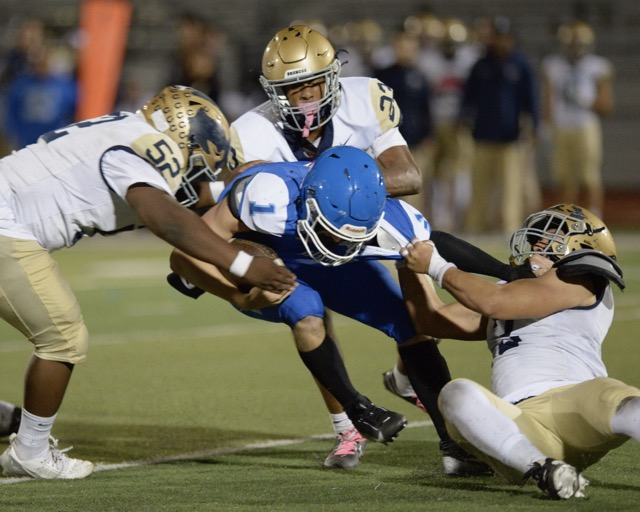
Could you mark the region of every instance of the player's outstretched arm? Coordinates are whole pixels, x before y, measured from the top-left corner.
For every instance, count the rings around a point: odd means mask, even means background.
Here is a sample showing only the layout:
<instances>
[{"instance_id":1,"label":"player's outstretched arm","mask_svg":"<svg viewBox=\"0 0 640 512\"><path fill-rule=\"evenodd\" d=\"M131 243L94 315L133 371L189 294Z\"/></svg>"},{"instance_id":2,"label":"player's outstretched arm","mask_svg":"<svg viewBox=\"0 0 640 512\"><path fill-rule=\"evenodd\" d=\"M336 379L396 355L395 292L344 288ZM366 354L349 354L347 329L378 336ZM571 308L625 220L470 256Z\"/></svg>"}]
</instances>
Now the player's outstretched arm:
<instances>
[{"instance_id":1,"label":"player's outstretched arm","mask_svg":"<svg viewBox=\"0 0 640 512\"><path fill-rule=\"evenodd\" d=\"M377 159L379 165L384 176L387 190L389 197L395 197L417 194L420 190L422 186L421 172L410 151L408 146L393 146L380 154Z\"/></svg>"},{"instance_id":2,"label":"player's outstretched arm","mask_svg":"<svg viewBox=\"0 0 640 512\"><path fill-rule=\"evenodd\" d=\"M595 295L590 278L583 276L562 280L557 277L556 269L551 269L535 279L522 279L501 285L476 275L461 271L441 257L432 241L419 241L414 239L401 251L401 255L405 258L408 268L418 273L426 273L451 294L466 307L489 318L507 320L541 317L574 307L585 307L593 304Z\"/></svg>"},{"instance_id":3,"label":"player's outstretched arm","mask_svg":"<svg viewBox=\"0 0 640 512\"><path fill-rule=\"evenodd\" d=\"M150 231L176 248L193 257L224 269L267 291L284 292L292 290L295 286L295 275L285 268L276 264L267 258L253 258L229 244L226 240L215 233L196 214L177 203L174 198L162 191L147 185L132 186L127 193L127 200L142 222Z\"/></svg>"},{"instance_id":4,"label":"player's outstretched arm","mask_svg":"<svg viewBox=\"0 0 640 512\"><path fill-rule=\"evenodd\" d=\"M414 272L407 268L400 268L398 272L399 281L407 307L417 332L431 337L472 341L486 339L486 325L487 319L479 314L466 308L458 302L444 303L437 294L432 282L426 275Z\"/></svg>"}]
</instances>

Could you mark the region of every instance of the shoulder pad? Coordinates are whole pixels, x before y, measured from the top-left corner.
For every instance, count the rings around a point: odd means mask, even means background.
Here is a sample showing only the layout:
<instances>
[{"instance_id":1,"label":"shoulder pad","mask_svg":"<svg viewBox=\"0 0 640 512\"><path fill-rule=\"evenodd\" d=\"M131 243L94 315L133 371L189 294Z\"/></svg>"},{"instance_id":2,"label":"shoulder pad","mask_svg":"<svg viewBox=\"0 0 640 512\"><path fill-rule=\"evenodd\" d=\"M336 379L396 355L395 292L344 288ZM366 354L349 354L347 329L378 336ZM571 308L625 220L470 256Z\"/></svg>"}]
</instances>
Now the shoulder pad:
<instances>
[{"instance_id":1,"label":"shoulder pad","mask_svg":"<svg viewBox=\"0 0 640 512\"><path fill-rule=\"evenodd\" d=\"M559 278L591 274L603 277L613 282L622 290L626 287L623 278L623 274L621 269L613 259L597 251L589 249L582 249L571 253L560 260L554 263L553 267L557 269L557 274Z\"/></svg>"},{"instance_id":2,"label":"shoulder pad","mask_svg":"<svg viewBox=\"0 0 640 512\"><path fill-rule=\"evenodd\" d=\"M393 96L393 89L380 81L372 78L369 82L369 86L373 108L378 122L384 134L391 129L399 126L401 121L401 112Z\"/></svg>"},{"instance_id":3,"label":"shoulder pad","mask_svg":"<svg viewBox=\"0 0 640 512\"><path fill-rule=\"evenodd\" d=\"M181 170L185 167L185 162L183 154L178 145L174 140L160 132L152 131L139 137L130 145L134 153L145 160L156 168L167 182L173 191L177 190L182 181L182 174Z\"/></svg>"},{"instance_id":4,"label":"shoulder pad","mask_svg":"<svg viewBox=\"0 0 640 512\"><path fill-rule=\"evenodd\" d=\"M255 174L250 173L250 174L238 178L231 184L231 188L228 194L229 200L229 207L231 212L234 217L240 220L239 201L242 196L242 192L248 183Z\"/></svg>"}]
</instances>

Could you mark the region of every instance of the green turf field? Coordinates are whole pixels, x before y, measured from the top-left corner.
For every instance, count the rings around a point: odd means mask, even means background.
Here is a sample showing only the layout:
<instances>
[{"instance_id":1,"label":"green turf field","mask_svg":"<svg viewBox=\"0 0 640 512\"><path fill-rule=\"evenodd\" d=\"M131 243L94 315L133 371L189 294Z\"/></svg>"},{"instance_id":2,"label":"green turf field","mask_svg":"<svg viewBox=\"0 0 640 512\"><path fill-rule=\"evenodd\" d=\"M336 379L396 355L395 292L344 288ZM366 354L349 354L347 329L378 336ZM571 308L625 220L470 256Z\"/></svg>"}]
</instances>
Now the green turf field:
<instances>
[{"instance_id":1,"label":"green turf field","mask_svg":"<svg viewBox=\"0 0 640 512\"><path fill-rule=\"evenodd\" d=\"M352 472L322 470L320 465L333 444L329 419L311 378L299 360L287 328L248 319L212 296L195 301L181 296L164 283L169 247L142 232L107 239L84 240L75 249L55 254L81 302L92 336L88 363L77 367L54 430L62 446L75 445L71 455L99 463L97 471L87 480L51 482L0 478L0 511L219 511L287 510L411 511L550 510L613 511L638 510L640 446L631 441L585 473L592 483L587 489L588 499L557 503L545 499L535 486L510 487L497 478L446 478L441 473L437 437L424 414L384 390L380 375L395 363L394 343L375 331L338 317L337 326L347 365L356 387L377 403L404 413L411 423L389 447L370 443L360 468ZM611 375L640 386L638 335L640 331L640 235L618 236L619 256L629 288L623 293L616 291L617 307L616 318L604 351ZM21 402L23 368L30 353L29 344L8 327L0 323L0 399ZM455 376L467 376L488 385L490 356L483 343L443 341L441 346ZM501 258L507 252L493 241L473 240ZM5 450L7 439L1 439L0 450Z\"/></svg>"}]
</instances>

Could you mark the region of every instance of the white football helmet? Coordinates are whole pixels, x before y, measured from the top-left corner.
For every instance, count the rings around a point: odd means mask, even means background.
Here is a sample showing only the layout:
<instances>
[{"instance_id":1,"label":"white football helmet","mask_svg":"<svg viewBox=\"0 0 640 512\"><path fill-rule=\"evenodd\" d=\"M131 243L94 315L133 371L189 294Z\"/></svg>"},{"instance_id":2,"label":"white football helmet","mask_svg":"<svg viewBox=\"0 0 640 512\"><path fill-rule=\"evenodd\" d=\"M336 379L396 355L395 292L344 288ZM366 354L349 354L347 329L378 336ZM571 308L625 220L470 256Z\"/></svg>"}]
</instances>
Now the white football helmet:
<instances>
[{"instance_id":1,"label":"white football helmet","mask_svg":"<svg viewBox=\"0 0 640 512\"><path fill-rule=\"evenodd\" d=\"M339 107L341 99L339 80L341 65L330 42L320 33L306 25L294 25L281 30L275 35L266 48L262 60L262 73L260 83L268 96L274 111L287 128L296 131L313 130L329 122ZM322 99L317 102L293 107L287 98L286 91L287 87L301 84L318 78L324 79ZM309 112L315 116L312 123L306 122Z\"/></svg>"}]
</instances>

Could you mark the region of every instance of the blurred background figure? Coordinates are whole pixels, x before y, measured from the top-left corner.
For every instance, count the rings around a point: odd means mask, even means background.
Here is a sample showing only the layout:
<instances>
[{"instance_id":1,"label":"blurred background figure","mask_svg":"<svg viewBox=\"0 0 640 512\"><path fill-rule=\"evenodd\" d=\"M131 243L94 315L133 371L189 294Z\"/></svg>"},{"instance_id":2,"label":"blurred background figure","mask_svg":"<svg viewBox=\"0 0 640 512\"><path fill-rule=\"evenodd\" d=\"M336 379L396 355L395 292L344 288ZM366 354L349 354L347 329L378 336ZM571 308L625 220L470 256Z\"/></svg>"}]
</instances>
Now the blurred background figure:
<instances>
[{"instance_id":1,"label":"blurred background figure","mask_svg":"<svg viewBox=\"0 0 640 512\"><path fill-rule=\"evenodd\" d=\"M610 114L614 105L614 96L612 84L613 67L609 59L592 54L595 37L593 29L581 20L560 24L557 33L560 51L545 58L542 64L543 118L552 129L552 168L554 180L559 187L559 198L562 202L583 204L601 218L603 214L604 196L601 173L603 145L600 117ZM585 201L578 201L582 185L586 194Z\"/></svg>"},{"instance_id":2,"label":"blurred background figure","mask_svg":"<svg viewBox=\"0 0 640 512\"><path fill-rule=\"evenodd\" d=\"M326 35L337 50L346 50L338 53L343 64L341 76L346 77L362 76L373 77L374 69L388 66L394 63L392 52L388 50L382 50L384 43L384 30L378 22L369 18L364 18L331 27Z\"/></svg>"},{"instance_id":3,"label":"blurred background figure","mask_svg":"<svg viewBox=\"0 0 640 512\"><path fill-rule=\"evenodd\" d=\"M468 43L468 29L462 21L456 18L447 18L442 21L442 36L428 53L428 57L421 60L421 69L430 84L431 93L431 111L434 124L435 140L429 185L425 179L425 192L429 195L430 218L434 226L446 231L458 230L462 228L463 215L468 206L470 194L470 172L472 149L472 141L468 128L457 123L464 85L471 69L478 57L478 51Z\"/></svg>"},{"instance_id":4,"label":"blurred background figure","mask_svg":"<svg viewBox=\"0 0 640 512\"><path fill-rule=\"evenodd\" d=\"M474 143L472 171L472 195L471 204L466 216L465 229L471 232L484 232L498 229L508 234L516 230L525 214L525 183L531 188L531 181L538 187L529 156L532 152L524 151L523 140L532 145L539 123L539 103L536 76L528 58L517 49L511 22L508 18L500 16L493 19L485 55L474 64L464 88L460 117L461 123L471 123Z\"/></svg>"},{"instance_id":5,"label":"blurred background figure","mask_svg":"<svg viewBox=\"0 0 640 512\"><path fill-rule=\"evenodd\" d=\"M0 77L0 116L3 122L0 132L0 157L10 153L13 148L14 142L7 141L6 132L5 98L8 85L14 81L17 76L22 75L31 64L34 55L40 52L44 44L45 32L44 24L41 20L33 18L26 18L18 23L12 42L3 61Z\"/></svg>"},{"instance_id":6,"label":"blurred background figure","mask_svg":"<svg viewBox=\"0 0 640 512\"><path fill-rule=\"evenodd\" d=\"M20 57L16 59L12 77L7 82L4 108L5 118L5 136L11 151L36 142L40 135L66 125L74 120L77 98L77 84L74 75L74 56L70 48L61 41L54 39L50 34L44 37L45 29L37 21L29 20L23 27L30 35L22 33L22 37L30 39L31 43L22 55L25 59L19 65ZM40 36L40 27L42 31L42 40Z\"/></svg>"},{"instance_id":7,"label":"blurred background figure","mask_svg":"<svg viewBox=\"0 0 640 512\"><path fill-rule=\"evenodd\" d=\"M207 22L202 15L189 12L185 12L179 17L176 29L177 41L175 54L167 83L174 83L195 88L204 93L216 102L219 102L220 90L220 81L218 65L221 52L224 42L224 35L215 27Z\"/></svg>"},{"instance_id":8,"label":"blurred background figure","mask_svg":"<svg viewBox=\"0 0 640 512\"><path fill-rule=\"evenodd\" d=\"M419 37L400 26L393 35L394 64L374 71L374 76L393 89L393 95L402 113L402 120L399 129L424 177L429 174L433 133L432 118L430 108L430 90L428 82L416 65L421 47ZM426 215L428 211L422 193L411 197L407 200Z\"/></svg>"}]
</instances>

